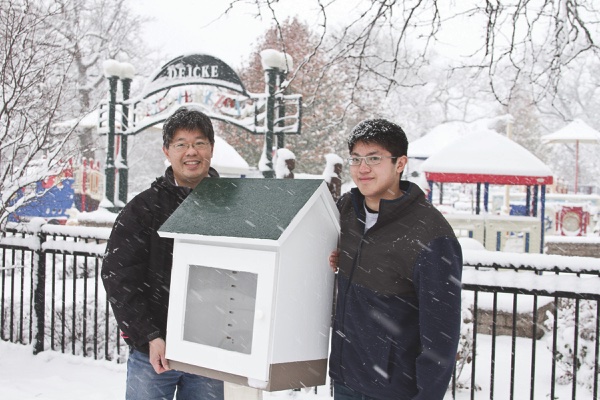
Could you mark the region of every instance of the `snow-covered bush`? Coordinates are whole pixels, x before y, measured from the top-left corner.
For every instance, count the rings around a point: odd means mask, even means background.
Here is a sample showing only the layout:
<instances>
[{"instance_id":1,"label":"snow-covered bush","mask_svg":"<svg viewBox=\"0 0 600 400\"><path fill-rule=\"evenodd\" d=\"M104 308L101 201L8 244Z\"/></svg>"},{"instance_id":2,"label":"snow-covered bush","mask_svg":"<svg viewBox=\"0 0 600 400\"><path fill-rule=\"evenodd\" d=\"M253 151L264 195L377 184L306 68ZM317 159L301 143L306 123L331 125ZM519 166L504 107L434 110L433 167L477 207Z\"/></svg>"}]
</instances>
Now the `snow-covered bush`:
<instances>
[{"instance_id":1,"label":"snow-covered bush","mask_svg":"<svg viewBox=\"0 0 600 400\"><path fill-rule=\"evenodd\" d=\"M69 254L46 254L46 265L51 267L54 266L53 271L56 280L60 281L63 280L87 278L92 278L99 274L100 264L95 257Z\"/></svg>"},{"instance_id":2,"label":"snow-covered bush","mask_svg":"<svg viewBox=\"0 0 600 400\"><path fill-rule=\"evenodd\" d=\"M560 299L558 303L557 315L556 350L555 357L557 368L557 383L562 384L570 384L573 380L573 371L575 366L577 377L577 383L581 386L591 390L594 380L595 352L597 301L580 300L577 308L577 301L573 299ZM554 324L554 314L548 311L548 319L545 324L548 329L552 331ZM552 335L548 335L546 341L547 346L552 352L553 342ZM578 329L577 349L574 348L576 329ZM576 323L576 313L579 313L579 319Z\"/></svg>"},{"instance_id":3,"label":"snow-covered bush","mask_svg":"<svg viewBox=\"0 0 600 400\"><path fill-rule=\"evenodd\" d=\"M73 304L65 304L63 315L62 306L54 311L54 324L47 323L45 335L47 341L46 348L51 348L68 353L101 359L113 360L121 363L125 362L127 354L126 344L120 339L120 349L117 349L116 343L118 332L116 321L111 313L107 314L103 304L99 304L97 311L94 299L90 297L85 304L81 299L74 304L76 309L73 313ZM51 315L51 309L47 306L47 315Z\"/></svg>"}]
</instances>

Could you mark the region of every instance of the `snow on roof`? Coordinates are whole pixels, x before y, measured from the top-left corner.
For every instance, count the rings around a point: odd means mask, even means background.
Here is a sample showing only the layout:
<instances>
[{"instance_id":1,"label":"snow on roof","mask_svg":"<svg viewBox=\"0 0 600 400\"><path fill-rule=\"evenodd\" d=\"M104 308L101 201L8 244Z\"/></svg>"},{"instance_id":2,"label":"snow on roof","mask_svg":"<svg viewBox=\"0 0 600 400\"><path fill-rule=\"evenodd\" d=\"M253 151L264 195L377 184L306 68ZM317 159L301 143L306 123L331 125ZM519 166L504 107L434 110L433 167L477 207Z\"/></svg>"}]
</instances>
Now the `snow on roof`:
<instances>
[{"instance_id":1,"label":"snow on roof","mask_svg":"<svg viewBox=\"0 0 600 400\"><path fill-rule=\"evenodd\" d=\"M219 136L215 135L215 143L213 155L211 162L211 166L217 170L222 175L226 174L229 175L244 175L248 174L250 169L249 165L237 151L223 139Z\"/></svg>"},{"instance_id":2,"label":"snow on roof","mask_svg":"<svg viewBox=\"0 0 600 400\"><path fill-rule=\"evenodd\" d=\"M87 113L84 117L76 118L60 122L56 124L57 127L76 128L74 127L87 128L96 128L98 125L98 111L97 109Z\"/></svg>"},{"instance_id":3,"label":"snow on roof","mask_svg":"<svg viewBox=\"0 0 600 400\"><path fill-rule=\"evenodd\" d=\"M502 135L480 126L479 130L466 135L456 140L428 158L421 166L426 175L427 180L442 182L455 182L470 183L485 182L496 184L528 185L552 183L553 175L549 167L522 146Z\"/></svg>"},{"instance_id":4,"label":"snow on roof","mask_svg":"<svg viewBox=\"0 0 600 400\"><path fill-rule=\"evenodd\" d=\"M574 143L578 141L582 143L600 143L600 133L592 128L581 120L576 118L574 121L554 133L542 136L541 140L545 143Z\"/></svg>"},{"instance_id":5,"label":"snow on roof","mask_svg":"<svg viewBox=\"0 0 600 400\"><path fill-rule=\"evenodd\" d=\"M449 122L437 126L425 135L409 143L407 156L410 158L425 159L438 152L446 146L461 137L471 132L472 126L464 122Z\"/></svg>"}]
</instances>

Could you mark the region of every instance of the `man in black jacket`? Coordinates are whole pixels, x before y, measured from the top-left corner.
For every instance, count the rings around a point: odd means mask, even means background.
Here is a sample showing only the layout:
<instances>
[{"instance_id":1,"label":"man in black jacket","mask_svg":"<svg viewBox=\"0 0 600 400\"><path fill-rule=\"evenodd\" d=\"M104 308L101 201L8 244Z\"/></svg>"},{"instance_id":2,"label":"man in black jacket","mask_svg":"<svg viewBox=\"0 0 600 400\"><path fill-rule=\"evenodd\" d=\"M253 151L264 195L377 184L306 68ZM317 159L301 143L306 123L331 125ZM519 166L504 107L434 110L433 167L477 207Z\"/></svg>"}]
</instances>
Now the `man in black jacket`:
<instances>
[{"instance_id":1,"label":"man in black jacket","mask_svg":"<svg viewBox=\"0 0 600 400\"><path fill-rule=\"evenodd\" d=\"M338 268L337 291L330 360L330 375L334 383L335 400L443 400L453 370L460 333L462 256L461 249L452 229L439 211L426 201L424 194L417 185L400 179L407 162L407 138L401 127L386 120L364 120L354 128L348 141L350 173L357 187L342 196L337 203L340 214L341 235L339 249L331 258L331 267Z\"/></svg>"},{"instance_id":2,"label":"man in black jacket","mask_svg":"<svg viewBox=\"0 0 600 400\"><path fill-rule=\"evenodd\" d=\"M214 145L214 132L210 119L200 111L180 107L165 123L163 129L163 151L171 165L149 188L132 199L122 210L116 220L107 245L107 249L102 268L102 279L116 319L126 342L131 348L128 362L126 400L172 399L177 389L177 399L223 399L223 382L170 369L165 354L165 343L173 246L173 240L159 237L157 231L168 218L199 183L206 177L218 177L218 173L210 166Z\"/></svg>"}]
</instances>

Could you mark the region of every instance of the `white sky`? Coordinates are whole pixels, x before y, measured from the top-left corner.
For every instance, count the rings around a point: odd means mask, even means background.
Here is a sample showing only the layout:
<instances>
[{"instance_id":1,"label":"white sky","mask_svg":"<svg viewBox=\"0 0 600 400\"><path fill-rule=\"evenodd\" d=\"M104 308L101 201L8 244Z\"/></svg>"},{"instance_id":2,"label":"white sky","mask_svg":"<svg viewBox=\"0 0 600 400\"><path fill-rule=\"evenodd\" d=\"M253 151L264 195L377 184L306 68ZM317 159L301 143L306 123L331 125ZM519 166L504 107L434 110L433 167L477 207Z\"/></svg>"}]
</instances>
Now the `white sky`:
<instances>
[{"instance_id":1,"label":"white sky","mask_svg":"<svg viewBox=\"0 0 600 400\"><path fill-rule=\"evenodd\" d=\"M226 2L201 0L197 1L183 0L147 0L133 3L132 7L136 13L153 18L152 22L146 24L144 36L149 44L158 48L165 53L165 62L172 58L182 54L194 52L212 54L235 66L239 63L240 57L236 56L241 53L247 53L244 49L249 47L260 30L260 24L250 17L244 18L244 33L231 27L240 23L240 17L217 20L220 14L225 10Z\"/></svg>"},{"instance_id":2,"label":"white sky","mask_svg":"<svg viewBox=\"0 0 600 400\"><path fill-rule=\"evenodd\" d=\"M231 0L143 0L138 0L131 3L134 12L155 19L145 25L145 39L164 52L165 62L176 56L195 52L213 55L223 60L235 68L249 55L255 41L273 22L271 10L262 8L262 15L258 18L256 6L238 2L227 16L222 16ZM475 43L480 43L485 32L478 19L470 18L467 24L463 19L445 20L444 25L444 40L435 47L445 55L467 54L476 47ZM313 0L288 0L274 6L280 21L287 16L298 15L316 31L321 32L322 17ZM327 7L327 23L329 33L340 24L347 24L351 19L352 14L365 7L364 0L338 0L330 3ZM458 5L452 1L452 11L456 13ZM461 3L461 7L468 5Z\"/></svg>"},{"instance_id":3,"label":"white sky","mask_svg":"<svg viewBox=\"0 0 600 400\"><path fill-rule=\"evenodd\" d=\"M255 41L272 23L271 15L269 9L263 9L263 17L257 17L256 8L239 3L226 17L220 17L227 8L229 1L225 0L216 1L212 0L145 0L132 3L132 7L135 12L155 19L153 22L146 24L145 35L148 42L160 48L165 54L165 62L178 55L195 52L214 55L234 67L239 66L241 60L247 58ZM294 15L299 12L316 23L315 10L308 5L313 2L298 1L285 3L285 8L278 7L277 12L283 16Z\"/></svg>"}]
</instances>

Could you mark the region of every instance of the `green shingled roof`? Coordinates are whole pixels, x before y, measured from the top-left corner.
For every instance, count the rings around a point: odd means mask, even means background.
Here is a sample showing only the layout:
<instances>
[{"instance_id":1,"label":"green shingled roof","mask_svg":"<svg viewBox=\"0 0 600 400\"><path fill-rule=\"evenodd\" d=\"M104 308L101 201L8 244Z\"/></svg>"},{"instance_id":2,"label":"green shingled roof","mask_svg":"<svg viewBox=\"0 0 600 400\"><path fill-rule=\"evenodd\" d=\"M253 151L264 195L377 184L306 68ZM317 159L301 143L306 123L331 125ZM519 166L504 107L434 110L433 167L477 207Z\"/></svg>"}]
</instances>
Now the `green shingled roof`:
<instances>
[{"instance_id":1,"label":"green shingled roof","mask_svg":"<svg viewBox=\"0 0 600 400\"><path fill-rule=\"evenodd\" d=\"M304 179L255 179L233 178L209 178L203 180L162 226L158 231L186 234L276 240L288 226L294 217L323 182L322 180Z\"/></svg>"}]
</instances>

